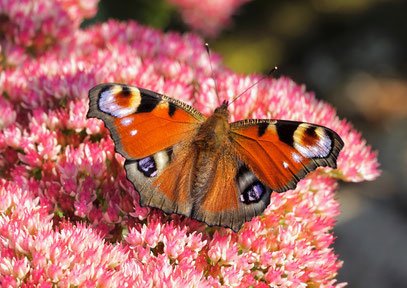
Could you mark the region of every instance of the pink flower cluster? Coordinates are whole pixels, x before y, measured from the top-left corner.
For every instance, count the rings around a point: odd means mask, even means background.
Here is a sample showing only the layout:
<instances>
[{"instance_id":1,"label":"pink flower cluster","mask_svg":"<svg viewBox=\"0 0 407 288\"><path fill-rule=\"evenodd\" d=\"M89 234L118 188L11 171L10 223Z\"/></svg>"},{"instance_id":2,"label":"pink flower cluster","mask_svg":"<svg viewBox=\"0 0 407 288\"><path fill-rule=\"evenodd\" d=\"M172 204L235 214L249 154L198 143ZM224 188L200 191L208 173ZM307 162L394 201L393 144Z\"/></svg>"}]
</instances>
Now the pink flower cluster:
<instances>
[{"instance_id":1,"label":"pink flower cluster","mask_svg":"<svg viewBox=\"0 0 407 288\"><path fill-rule=\"evenodd\" d=\"M5 37L1 37L0 101L0 285L4 287L62 286L99 287L250 287L344 287L334 281L341 264L331 247L334 239L331 230L339 211L334 195L337 180L354 181L371 180L378 176L376 156L349 123L337 117L332 107L315 99L313 95L287 78L265 80L238 99L231 109L234 120L251 117L260 117L302 120L326 125L337 131L346 144L338 160L338 170L320 169L300 182L296 190L272 194L270 204L263 216L254 218L236 234L229 229L212 227L179 215L167 215L158 210L139 206L139 195L125 177L122 157L114 152L114 146L101 120L85 119L88 108L87 91L100 82L119 82L132 84L166 94L190 103L208 115L218 104L207 56L202 40L191 34L164 33L130 22L121 23L112 21L81 30L77 26L84 18L95 12L97 2L77 1L0 0L0 19ZM214 54L212 60L220 97L229 100L254 82L259 76L239 76L221 66L220 57ZM23 27L31 22L37 25L26 35L21 35ZM53 39L45 46L41 39Z\"/></svg>"},{"instance_id":2,"label":"pink flower cluster","mask_svg":"<svg viewBox=\"0 0 407 288\"><path fill-rule=\"evenodd\" d=\"M58 0L54 1L42 0L35 1L27 0L0 0L0 34L5 36L6 41L2 41L2 54L7 54L7 60L10 65L18 65L23 62L16 60L26 60L26 54L37 55L46 50L56 49L60 53L64 53L64 49L74 41L76 32L83 18L95 15L97 6L98 0Z\"/></svg>"},{"instance_id":3,"label":"pink flower cluster","mask_svg":"<svg viewBox=\"0 0 407 288\"><path fill-rule=\"evenodd\" d=\"M232 14L242 5L251 0L169 0L169 2L178 7L185 23L189 25L193 29L200 32L209 37L214 37L224 28L230 24Z\"/></svg>"}]
</instances>

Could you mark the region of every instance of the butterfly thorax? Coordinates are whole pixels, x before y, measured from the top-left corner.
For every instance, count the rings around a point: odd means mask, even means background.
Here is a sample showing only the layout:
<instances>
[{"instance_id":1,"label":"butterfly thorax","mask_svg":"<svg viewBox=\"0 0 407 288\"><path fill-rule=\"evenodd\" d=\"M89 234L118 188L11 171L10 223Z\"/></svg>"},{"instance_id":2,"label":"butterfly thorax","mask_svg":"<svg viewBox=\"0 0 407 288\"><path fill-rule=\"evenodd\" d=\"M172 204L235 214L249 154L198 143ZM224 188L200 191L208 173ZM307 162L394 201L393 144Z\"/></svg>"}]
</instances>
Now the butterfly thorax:
<instances>
[{"instance_id":1,"label":"butterfly thorax","mask_svg":"<svg viewBox=\"0 0 407 288\"><path fill-rule=\"evenodd\" d=\"M226 106L222 104L220 107L216 108L214 112L201 126L198 133L194 140L194 142L200 149L204 149L210 151L222 151L223 146L228 145L228 138L230 131L230 125L228 121L229 112Z\"/></svg>"}]
</instances>

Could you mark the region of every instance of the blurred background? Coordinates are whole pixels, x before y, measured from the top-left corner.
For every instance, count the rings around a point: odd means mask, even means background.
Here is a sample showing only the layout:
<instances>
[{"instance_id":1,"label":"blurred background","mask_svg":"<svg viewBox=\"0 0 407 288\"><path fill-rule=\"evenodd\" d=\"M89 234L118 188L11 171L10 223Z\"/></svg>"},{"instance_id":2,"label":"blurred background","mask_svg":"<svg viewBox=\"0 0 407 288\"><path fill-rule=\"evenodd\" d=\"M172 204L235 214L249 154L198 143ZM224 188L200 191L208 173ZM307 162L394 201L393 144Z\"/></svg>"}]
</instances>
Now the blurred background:
<instances>
[{"instance_id":1,"label":"blurred background","mask_svg":"<svg viewBox=\"0 0 407 288\"><path fill-rule=\"evenodd\" d=\"M297 1L263 0L240 0L231 17L228 25L224 25L214 33L205 31L205 25L194 29L211 44L212 50L222 55L225 65L240 73L264 73L274 66L279 66L278 74L287 76L299 83L305 83L308 91L314 91L319 99L324 99L337 108L338 115L351 121L378 154L382 175L374 182L354 183L341 183L337 196L341 204L342 212L334 231L337 237L334 248L344 262L343 268L339 270L338 282L349 282L348 287L407 287L407 61L407 1L365 0L301 0ZM182 11L165 0L101 0L96 18L85 21L84 26L111 18L136 21L166 31L173 30L181 32L191 31L191 27L183 22ZM189 1L172 0L173 3ZM211 0L202 0L204 4Z\"/></svg>"}]
</instances>

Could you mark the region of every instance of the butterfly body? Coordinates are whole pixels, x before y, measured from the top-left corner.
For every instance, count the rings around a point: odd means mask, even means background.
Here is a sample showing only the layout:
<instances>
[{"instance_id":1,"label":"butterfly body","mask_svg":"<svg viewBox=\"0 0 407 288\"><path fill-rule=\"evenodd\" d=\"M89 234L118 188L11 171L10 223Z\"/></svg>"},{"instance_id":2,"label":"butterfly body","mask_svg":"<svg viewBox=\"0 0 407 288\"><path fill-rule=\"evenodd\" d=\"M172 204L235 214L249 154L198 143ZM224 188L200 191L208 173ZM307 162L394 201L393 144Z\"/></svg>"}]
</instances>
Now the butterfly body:
<instances>
[{"instance_id":1,"label":"butterfly body","mask_svg":"<svg viewBox=\"0 0 407 288\"><path fill-rule=\"evenodd\" d=\"M192 107L178 100L144 89L121 84L100 84L89 91L90 100L88 117L95 117L103 120L110 132L115 143L116 151L126 158L125 167L128 178L140 194L141 205L159 208L168 213L178 213L204 222L208 224L229 227L237 232L243 223L262 213L269 203L272 191L281 192L295 188L297 182L319 166L329 166L336 169L336 159L343 145L342 139L333 131L323 126L306 123L290 121L262 119L251 119L229 123L228 102L223 102L208 118Z\"/></svg>"}]
</instances>

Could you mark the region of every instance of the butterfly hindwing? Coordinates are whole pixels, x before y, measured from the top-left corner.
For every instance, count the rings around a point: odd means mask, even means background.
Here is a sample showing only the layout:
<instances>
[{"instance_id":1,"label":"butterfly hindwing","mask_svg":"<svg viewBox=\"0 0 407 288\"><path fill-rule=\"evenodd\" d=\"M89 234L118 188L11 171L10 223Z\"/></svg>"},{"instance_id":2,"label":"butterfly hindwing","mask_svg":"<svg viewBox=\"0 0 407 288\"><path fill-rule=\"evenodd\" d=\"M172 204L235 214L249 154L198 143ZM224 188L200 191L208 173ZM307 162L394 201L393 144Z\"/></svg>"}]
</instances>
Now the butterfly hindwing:
<instances>
[{"instance_id":1,"label":"butterfly hindwing","mask_svg":"<svg viewBox=\"0 0 407 288\"><path fill-rule=\"evenodd\" d=\"M237 232L244 223L261 214L270 202L271 189L265 185L251 172L249 168L234 157L224 153L216 162L211 179L206 192L194 205L191 217L212 226L213 225L228 227Z\"/></svg>"},{"instance_id":2,"label":"butterfly hindwing","mask_svg":"<svg viewBox=\"0 0 407 288\"><path fill-rule=\"evenodd\" d=\"M300 122L279 120L263 120L251 119L232 123L231 130L232 145L238 154L259 179L274 191L281 192L295 188L299 180L305 177L306 174L320 166L328 166L336 169L336 160L340 151L343 146L343 142L339 136L335 132L328 128L318 125Z\"/></svg>"},{"instance_id":3,"label":"butterfly hindwing","mask_svg":"<svg viewBox=\"0 0 407 288\"><path fill-rule=\"evenodd\" d=\"M93 117L102 119L109 130L115 143L116 151L123 155L127 159L135 160L146 157L168 148L181 141L189 137L194 130L206 119L201 113L192 107L182 102L148 90L127 85L119 84L101 84L96 86L89 91L89 108L88 117Z\"/></svg>"},{"instance_id":4,"label":"butterfly hindwing","mask_svg":"<svg viewBox=\"0 0 407 288\"><path fill-rule=\"evenodd\" d=\"M191 151L185 148L185 143L176 144L169 150L160 151L155 154L139 160L126 160L125 167L127 177L133 184L140 195L140 205L158 208L167 213L176 213L189 216L191 214L192 204L190 191L192 182L191 175L194 170L194 158Z\"/></svg>"}]
</instances>

